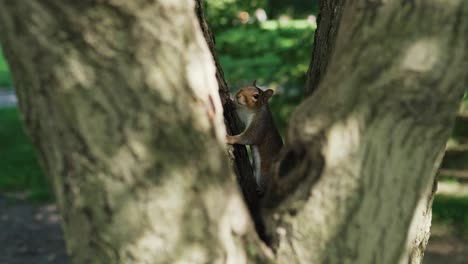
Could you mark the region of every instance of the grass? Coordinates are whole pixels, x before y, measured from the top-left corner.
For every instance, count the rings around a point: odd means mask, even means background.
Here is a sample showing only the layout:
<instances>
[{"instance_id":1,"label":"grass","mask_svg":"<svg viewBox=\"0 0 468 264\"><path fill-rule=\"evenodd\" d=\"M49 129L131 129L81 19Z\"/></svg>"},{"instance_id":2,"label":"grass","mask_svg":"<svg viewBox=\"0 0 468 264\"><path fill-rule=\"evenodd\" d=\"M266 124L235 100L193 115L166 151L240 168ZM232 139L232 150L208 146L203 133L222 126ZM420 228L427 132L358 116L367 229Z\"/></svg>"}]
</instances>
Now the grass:
<instances>
[{"instance_id":1,"label":"grass","mask_svg":"<svg viewBox=\"0 0 468 264\"><path fill-rule=\"evenodd\" d=\"M8 89L12 87L12 81L8 66L6 61L3 55L1 48L0 49L0 90L7 89Z\"/></svg>"},{"instance_id":2,"label":"grass","mask_svg":"<svg viewBox=\"0 0 468 264\"><path fill-rule=\"evenodd\" d=\"M30 199L35 200L44 200L50 198L50 192L43 173L39 165L33 148L29 139L25 133L16 108L0 108L0 149L1 153L0 166L0 191L10 191L27 192Z\"/></svg>"},{"instance_id":3,"label":"grass","mask_svg":"<svg viewBox=\"0 0 468 264\"><path fill-rule=\"evenodd\" d=\"M451 225L455 226L461 232L468 232L468 196L457 197L453 196L443 195L437 195L433 203L433 221Z\"/></svg>"}]
</instances>

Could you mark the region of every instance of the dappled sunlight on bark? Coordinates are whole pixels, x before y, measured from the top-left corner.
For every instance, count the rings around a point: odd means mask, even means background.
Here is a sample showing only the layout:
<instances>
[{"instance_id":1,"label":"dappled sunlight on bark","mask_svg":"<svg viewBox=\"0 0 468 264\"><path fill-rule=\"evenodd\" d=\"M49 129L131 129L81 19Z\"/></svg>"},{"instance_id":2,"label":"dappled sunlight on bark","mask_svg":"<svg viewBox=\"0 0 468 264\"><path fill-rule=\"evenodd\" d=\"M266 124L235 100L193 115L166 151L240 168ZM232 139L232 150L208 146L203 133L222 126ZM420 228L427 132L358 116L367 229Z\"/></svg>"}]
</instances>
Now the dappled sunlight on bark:
<instances>
[{"instance_id":1,"label":"dappled sunlight on bark","mask_svg":"<svg viewBox=\"0 0 468 264\"><path fill-rule=\"evenodd\" d=\"M439 56L440 48L437 39L432 39L429 38L416 41L405 53L402 65L403 70L407 70L421 72L425 72L430 70L436 64L440 57Z\"/></svg>"}]
</instances>

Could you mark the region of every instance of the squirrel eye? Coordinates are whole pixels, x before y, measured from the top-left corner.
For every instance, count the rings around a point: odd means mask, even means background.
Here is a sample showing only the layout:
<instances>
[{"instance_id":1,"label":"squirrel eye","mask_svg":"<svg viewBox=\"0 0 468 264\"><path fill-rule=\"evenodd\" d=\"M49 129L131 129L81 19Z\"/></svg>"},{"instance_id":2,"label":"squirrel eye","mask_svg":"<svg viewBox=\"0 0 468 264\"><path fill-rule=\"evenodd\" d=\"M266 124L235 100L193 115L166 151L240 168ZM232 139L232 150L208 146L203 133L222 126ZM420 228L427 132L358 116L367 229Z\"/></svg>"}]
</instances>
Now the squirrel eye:
<instances>
[{"instance_id":1,"label":"squirrel eye","mask_svg":"<svg viewBox=\"0 0 468 264\"><path fill-rule=\"evenodd\" d=\"M253 97L254 99L258 99L259 95L260 94L254 94Z\"/></svg>"}]
</instances>

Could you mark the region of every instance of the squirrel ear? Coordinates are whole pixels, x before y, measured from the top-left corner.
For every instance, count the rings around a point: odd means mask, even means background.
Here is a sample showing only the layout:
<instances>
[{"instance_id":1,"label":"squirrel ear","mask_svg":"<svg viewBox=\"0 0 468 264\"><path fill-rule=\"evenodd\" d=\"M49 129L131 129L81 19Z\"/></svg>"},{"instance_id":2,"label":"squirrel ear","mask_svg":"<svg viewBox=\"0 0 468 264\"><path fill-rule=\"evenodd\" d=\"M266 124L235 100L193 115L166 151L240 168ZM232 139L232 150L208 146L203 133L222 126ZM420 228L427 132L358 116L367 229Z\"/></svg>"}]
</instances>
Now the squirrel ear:
<instances>
[{"instance_id":1,"label":"squirrel ear","mask_svg":"<svg viewBox=\"0 0 468 264\"><path fill-rule=\"evenodd\" d=\"M267 101L274 93L275 92L271 89L266 89L268 90L265 90L263 94L264 94L265 101Z\"/></svg>"}]
</instances>

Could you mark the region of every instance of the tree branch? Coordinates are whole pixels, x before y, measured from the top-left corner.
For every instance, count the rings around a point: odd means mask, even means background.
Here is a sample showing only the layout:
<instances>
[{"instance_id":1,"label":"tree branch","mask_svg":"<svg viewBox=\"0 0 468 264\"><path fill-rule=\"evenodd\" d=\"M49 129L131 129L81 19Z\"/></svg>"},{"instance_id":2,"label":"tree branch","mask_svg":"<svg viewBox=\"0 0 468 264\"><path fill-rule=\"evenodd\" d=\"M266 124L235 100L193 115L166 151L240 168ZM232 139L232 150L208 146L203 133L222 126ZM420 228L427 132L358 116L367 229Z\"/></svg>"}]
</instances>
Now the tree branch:
<instances>
[{"instance_id":1,"label":"tree branch","mask_svg":"<svg viewBox=\"0 0 468 264\"><path fill-rule=\"evenodd\" d=\"M331 60L339 27L341 16L347 0L321 0L320 3L319 12L317 20L318 26L315 33L312 56L307 75L306 85L304 86L305 95L309 96L316 91L321 80L325 74L329 61Z\"/></svg>"}]
</instances>

